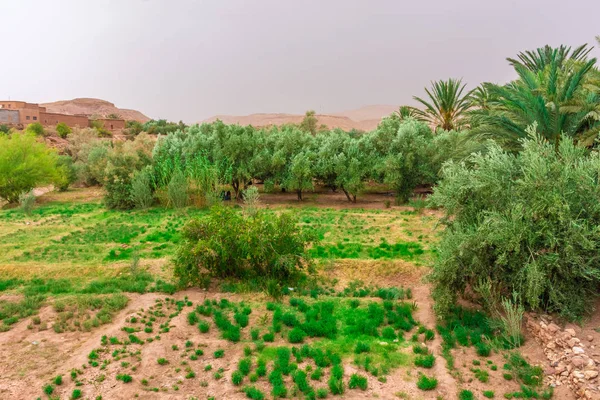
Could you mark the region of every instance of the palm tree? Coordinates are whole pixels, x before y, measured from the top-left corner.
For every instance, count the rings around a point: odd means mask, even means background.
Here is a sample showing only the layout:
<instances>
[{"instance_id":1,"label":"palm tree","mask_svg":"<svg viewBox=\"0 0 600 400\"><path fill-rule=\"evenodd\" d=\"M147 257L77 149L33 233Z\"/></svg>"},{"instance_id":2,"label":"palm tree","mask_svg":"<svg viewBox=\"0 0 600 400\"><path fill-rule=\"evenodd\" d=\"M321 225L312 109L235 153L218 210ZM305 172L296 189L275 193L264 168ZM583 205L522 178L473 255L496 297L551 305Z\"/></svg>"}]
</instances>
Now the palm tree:
<instances>
[{"instance_id":1,"label":"palm tree","mask_svg":"<svg viewBox=\"0 0 600 400\"><path fill-rule=\"evenodd\" d=\"M413 98L425 106L424 110L415 109L416 118L429 123L435 128L440 128L444 130L449 130L460 129L468 124L467 112L471 106L470 97L470 92L464 93L466 84L462 84L462 79L450 79L446 81L433 81L430 89L424 88L430 100L428 101L416 96Z\"/></svg>"},{"instance_id":2,"label":"palm tree","mask_svg":"<svg viewBox=\"0 0 600 400\"><path fill-rule=\"evenodd\" d=\"M588 55L592 51L593 47L589 47L585 44L575 48L571 53L571 48L563 45L557 48L553 48L547 45L532 51L525 51L518 54L517 59L507 58L507 59L512 66L521 66L526 68L533 72L542 71L549 65L552 63L558 63L559 67L569 60L574 61L586 61Z\"/></svg>"},{"instance_id":3,"label":"palm tree","mask_svg":"<svg viewBox=\"0 0 600 400\"><path fill-rule=\"evenodd\" d=\"M400 106L398 110L393 113L396 115L402 120L409 118L415 118L416 116L416 110L414 107L408 106Z\"/></svg>"},{"instance_id":4,"label":"palm tree","mask_svg":"<svg viewBox=\"0 0 600 400\"><path fill-rule=\"evenodd\" d=\"M538 133L558 146L561 136L566 135L574 138L585 144L591 144L600 130L600 98L597 79L592 77L598 72L594 68L596 59L585 60L589 52L585 46L581 46L571 53L569 48L562 46L557 49L545 47L533 52L520 53L519 60L508 59L518 74L518 79L503 86L488 83L484 85L490 97L488 109L473 110L474 119L477 123L473 133L478 136L490 137L503 143L507 148L516 149L520 148L520 139L527 136L526 128L536 122Z\"/></svg>"}]
</instances>

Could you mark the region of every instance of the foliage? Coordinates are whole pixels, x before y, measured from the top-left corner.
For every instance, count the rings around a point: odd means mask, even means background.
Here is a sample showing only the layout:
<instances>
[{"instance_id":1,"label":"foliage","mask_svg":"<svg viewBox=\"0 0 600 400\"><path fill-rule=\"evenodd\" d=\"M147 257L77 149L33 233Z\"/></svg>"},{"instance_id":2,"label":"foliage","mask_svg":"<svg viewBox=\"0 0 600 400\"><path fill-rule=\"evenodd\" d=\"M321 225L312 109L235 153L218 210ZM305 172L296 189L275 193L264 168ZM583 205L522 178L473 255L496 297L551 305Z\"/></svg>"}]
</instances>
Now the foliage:
<instances>
[{"instance_id":1,"label":"foliage","mask_svg":"<svg viewBox=\"0 0 600 400\"><path fill-rule=\"evenodd\" d=\"M61 138L65 139L72 131L70 127L65 123L61 122L57 124L55 130L56 128L57 133Z\"/></svg>"},{"instance_id":2,"label":"foliage","mask_svg":"<svg viewBox=\"0 0 600 400\"><path fill-rule=\"evenodd\" d=\"M115 146L109 154L104 174L105 174L104 184L105 194L104 200L107 207L117 209L132 209L135 205L132 196L132 182L135 172L143 167L148 161L142 152L135 148L135 142L127 142L125 143L116 143Z\"/></svg>"},{"instance_id":3,"label":"foliage","mask_svg":"<svg viewBox=\"0 0 600 400\"><path fill-rule=\"evenodd\" d=\"M150 166L148 166L136 172L132 180L130 194L131 192L131 199L136 208L143 209L149 208L152 204L154 199L153 197L152 174Z\"/></svg>"},{"instance_id":4,"label":"foliage","mask_svg":"<svg viewBox=\"0 0 600 400\"><path fill-rule=\"evenodd\" d=\"M468 121L467 113L471 105L470 96L470 92L464 93L466 84L462 84L462 79L450 79L431 82L431 89L424 88L429 98L426 100L416 96L413 98L424 106L424 110L415 109L415 113L419 119L428 123L436 129L439 128L445 130L457 130L466 126Z\"/></svg>"},{"instance_id":5,"label":"foliage","mask_svg":"<svg viewBox=\"0 0 600 400\"><path fill-rule=\"evenodd\" d=\"M519 78L503 86L487 83L483 85L489 96L489 107L472 113L478 127L473 133L479 137L492 138L501 143L508 149L518 150L521 144L519 140L527 137L527 127L537 122L539 134L557 147L562 136L575 139L587 145L591 145L600 131L600 96L599 91L600 81L595 73L596 58L586 59L590 49L583 46L570 53L570 48L562 46L554 49L547 46L536 51L518 54L519 60L508 59Z\"/></svg>"},{"instance_id":6,"label":"foliage","mask_svg":"<svg viewBox=\"0 0 600 400\"><path fill-rule=\"evenodd\" d=\"M314 136L317 132L317 128L318 120L315 114L316 114L314 110L308 110L310 111L306 111L305 115L302 121L299 126L302 130L311 134Z\"/></svg>"},{"instance_id":7,"label":"foliage","mask_svg":"<svg viewBox=\"0 0 600 400\"><path fill-rule=\"evenodd\" d=\"M10 203L16 203L22 193L31 191L37 186L53 182L57 175L57 157L55 152L43 143L38 141L33 133L11 133L13 134L0 136L0 198Z\"/></svg>"},{"instance_id":8,"label":"foliage","mask_svg":"<svg viewBox=\"0 0 600 400\"><path fill-rule=\"evenodd\" d=\"M254 217L248 217L228 207L216 206L210 210L210 214L205 219L192 221L185 226L183 233L184 242L175 259L175 275L185 284L198 284L201 280L202 275L208 273L217 277L252 278L274 278L284 281L297 279L300 271L311 264L305 249L312 240L306 233L298 229L292 216L285 213L278 215L269 215L258 211Z\"/></svg>"},{"instance_id":9,"label":"foliage","mask_svg":"<svg viewBox=\"0 0 600 400\"><path fill-rule=\"evenodd\" d=\"M417 383L417 387L422 390L427 391L433 390L437 387L438 383L437 379L433 377L428 377L425 375L421 373L418 378Z\"/></svg>"},{"instance_id":10,"label":"foliage","mask_svg":"<svg viewBox=\"0 0 600 400\"><path fill-rule=\"evenodd\" d=\"M167 192L169 201L169 205L175 208L181 208L186 206L188 202L188 183L186 178L184 174L181 170L177 169L173 174L169 183L167 187Z\"/></svg>"},{"instance_id":11,"label":"foliage","mask_svg":"<svg viewBox=\"0 0 600 400\"><path fill-rule=\"evenodd\" d=\"M600 276L597 255L599 248L598 227L600 220L598 174L600 163L600 154L594 152L588 155L585 149L577 147L571 140L561 140L558 149L538 135L521 142L523 151L515 156L506 152L496 144L489 144L487 154L473 154L468 161L474 168L469 168L466 163L450 163L444 169L444 177L432 197L432 203L446 210L445 230L438 248L438 257L432 277L435 284L434 296L438 313L445 314L458 295L468 286L477 287L480 280L488 280L494 284L492 291L508 296L513 293L528 307L560 313L571 318L583 316L589 302L597 295ZM535 135L534 128L530 128L530 134Z\"/></svg>"},{"instance_id":12,"label":"foliage","mask_svg":"<svg viewBox=\"0 0 600 400\"><path fill-rule=\"evenodd\" d=\"M54 181L55 188L59 191L66 191L77 179L77 171L74 165L73 160L70 156L66 155L58 156L56 164L57 168L57 172L56 177Z\"/></svg>"},{"instance_id":13,"label":"foliage","mask_svg":"<svg viewBox=\"0 0 600 400\"><path fill-rule=\"evenodd\" d=\"M98 136L103 137L111 137L112 133L105 128L103 121L97 120L91 120L90 123L90 127L96 131Z\"/></svg>"},{"instance_id":14,"label":"foliage","mask_svg":"<svg viewBox=\"0 0 600 400\"><path fill-rule=\"evenodd\" d=\"M31 133L37 136L41 136L45 134L45 131L42 125L38 122L33 122L35 123L28 124L26 128L25 129L25 133Z\"/></svg>"},{"instance_id":15,"label":"foliage","mask_svg":"<svg viewBox=\"0 0 600 400\"><path fill-rule=\"evenodd\" d=\"M288 190L297 192L298 201L302 201L302 192L313 188L313 173L312 169L313 159L313 152L304 152L298 154L291 160L291 164L283 185Z\"/></svg>"},{"instance_id":16,"label":"foliage","mask_svg":"<svg viewBox=\"0 0 600 400\"><path fill-rule=\"evenodd\" d=\"M19 201L20 207L24 214L30 216L34 206L35 205L36 197L32 191L29 192L26 192L21 194L19 197Z\"/></svg>"}]
</instances>

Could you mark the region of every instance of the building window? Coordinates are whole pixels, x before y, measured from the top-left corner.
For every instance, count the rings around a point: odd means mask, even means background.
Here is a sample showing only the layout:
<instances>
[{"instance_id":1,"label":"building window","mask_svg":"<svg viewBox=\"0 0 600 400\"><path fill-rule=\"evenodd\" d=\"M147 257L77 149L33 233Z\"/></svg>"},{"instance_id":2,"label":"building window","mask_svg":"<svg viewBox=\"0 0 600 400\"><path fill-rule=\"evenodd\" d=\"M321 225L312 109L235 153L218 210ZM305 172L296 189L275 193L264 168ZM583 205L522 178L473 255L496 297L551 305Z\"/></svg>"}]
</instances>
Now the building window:
<instances>
[{"instance_id":1,"label":"building window","mask_svg":"<svg viewBox=\"0 0 600 400\"><path fill-rule=\"evenodd\" d=\"M110 125L111 130L115 129L114 128L113 124Z\"/></svg>"},{"instance_id":2,"label":"building window","mask_svg":"<svg viewBox=\"0 0 600 400\"><path fill-rule=\"evenodd\" d=\"M30 116L26 116L26 120L30 120Z\"/></svg>"},{"instance_id":3,"label":"building window","mask_svg":"<svg viewBox=\"0 0 600 400\"><path fill-rule=\"evenodd\" d=\"M38 119L37 118L36 116L33 116L33 119L34 121Z\"/></svg>"},{"instance_id":4,"label":"building window","mask_svg":"<svg viewBox=\"0 0 600 400\"><path fill-rule=\"evenodd\" d=\"M47 123L47 120L44 120L45 123Z\"/></svg>"}]
</instances>

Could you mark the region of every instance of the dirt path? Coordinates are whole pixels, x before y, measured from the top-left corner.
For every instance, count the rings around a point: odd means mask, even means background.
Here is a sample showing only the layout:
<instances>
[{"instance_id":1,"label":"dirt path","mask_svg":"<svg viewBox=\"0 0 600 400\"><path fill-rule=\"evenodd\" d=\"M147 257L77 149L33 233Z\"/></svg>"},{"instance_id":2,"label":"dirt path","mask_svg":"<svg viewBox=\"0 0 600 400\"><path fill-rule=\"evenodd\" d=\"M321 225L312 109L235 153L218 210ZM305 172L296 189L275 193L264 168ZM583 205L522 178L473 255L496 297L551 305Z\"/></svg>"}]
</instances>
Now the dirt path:
<instances>
[{"instance_id":1,"label":"dirt path","mask_svg":"<svg viewBox=\"0 0 600 400\"><path fill-rule=\"evenodd\" d=\"M428 374L436 377L439 383L436 395L440 395L447 399L454 399L458 398L458 388L455 380L449 373L444 359L441 354L441 350L442 339L437 333L433 340L427 343L427 345L436 357L436 361L433 367ZM436 323L436 318L433 309L433 302L431 296L431 289L430 285L422 285L424 284L413 287L413 298L417 303L419 307L415 313L415 319L420 322L429 329L435 329Z\"/></svg>"}]
</instances>

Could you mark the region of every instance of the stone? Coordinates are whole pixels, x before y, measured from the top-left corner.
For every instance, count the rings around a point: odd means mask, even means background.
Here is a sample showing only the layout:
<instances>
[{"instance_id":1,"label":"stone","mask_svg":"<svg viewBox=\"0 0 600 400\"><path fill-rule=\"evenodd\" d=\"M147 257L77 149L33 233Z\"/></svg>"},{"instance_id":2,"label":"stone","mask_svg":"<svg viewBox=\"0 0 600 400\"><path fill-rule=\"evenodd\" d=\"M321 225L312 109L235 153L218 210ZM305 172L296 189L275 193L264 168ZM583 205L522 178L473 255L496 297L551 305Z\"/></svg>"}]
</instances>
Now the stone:
<instances>
[{"instance_id":1,"label":"stone","mask_svg":"<svg viewBox=\"0 0 600 400\"><path fill-rule=\"evenodd\" d=\"M580 356L576 356L571 359L571 364L577 368L580 368L584 366L585 364L585 360Z\"/></svg>"},{"instance_id":2,"label":"stone","mask_svg":"<svg viewBox=\"0 0 600 400\"><path fill-rule=\"evenodd\" d=\"M572 338L568 340L567 343L569 347L573 347L577 346L580 342L581 341L577 338Z\"/></svg>"},{"instance_id":3,"label":"stone","mask_svg":"<svg viewBox=\"0 0 600 400\"><path fill-rule=\"evenodd\" d=\"M572 373L573 377L579 379L585 379L585 377L584 373L578 370L577 370Z\"/></svg>"},{"instance_id":4,"label":"stone","mask_svg":"<svg viewBox=\"0 0 600 400\"><path fill-rule=\"evenodd\" d=\"M585 352L583 348L579 347L573 347L572 350L574 354L584 354Z\"/></svg>"},{"instance_id":5,"label":"stone","mask_svg":"<svg viewBox=\"0 0 600 400\"><path fill-rule=\"evenodd\" d=\"M556 371L555 369L551 367L548 367L544 369L544 374L547 375L553 375L557 372Z\"/></svg>"},{"instance_id":6,"label":"stone","mask_svg":"<svg viewBox=\"0 0 600 400\"><path fill-rule=\"evenodd\" d=\"M565 333L569 334L572 337L574 337L576 334L575 330L571 328L567 328L569 329L565 329Z\"/></svg>"},{"instance_id":7,"label":"stone","mask_svg":"<svg viewBox=\"0 0 600 400\"><path fill-rule=\"evenodd\" d=\"M546 348L549 349L554 349L556 348L556 344L554 342L550 342L546 344Z\"/></svg>"},{"instance_id":8,"label":"stone","mask_svg":"<svg viewBox=\"0 0 600 400\"><path fill-rule=\"evenodd\" d=\"M547 327L548 331L552 332L550 333L555 333L559 331L560 329L561 328L557 325L553 323L550 323Z\"/></svg>"},{"instance_id":9,"label":"stone","mask_svg":"<svg viewBox=\"0 0 600 400\"><path fill-rule=\"evenodd\" d=\"M584 372L585 378L589 380L597 377L599 373L595 370L587 370Z\"/></svg>"},{"instance_id":10,"label":"stone","mask_svg":"<svg viewBox=\"0 0 600 400\"><path fill-rule=\"evenodd\" d=\"M587 337L586 337L589 342L592 342L594 339L595 338L591 335L587 335Z\"/></svg>"}]
</instances>

